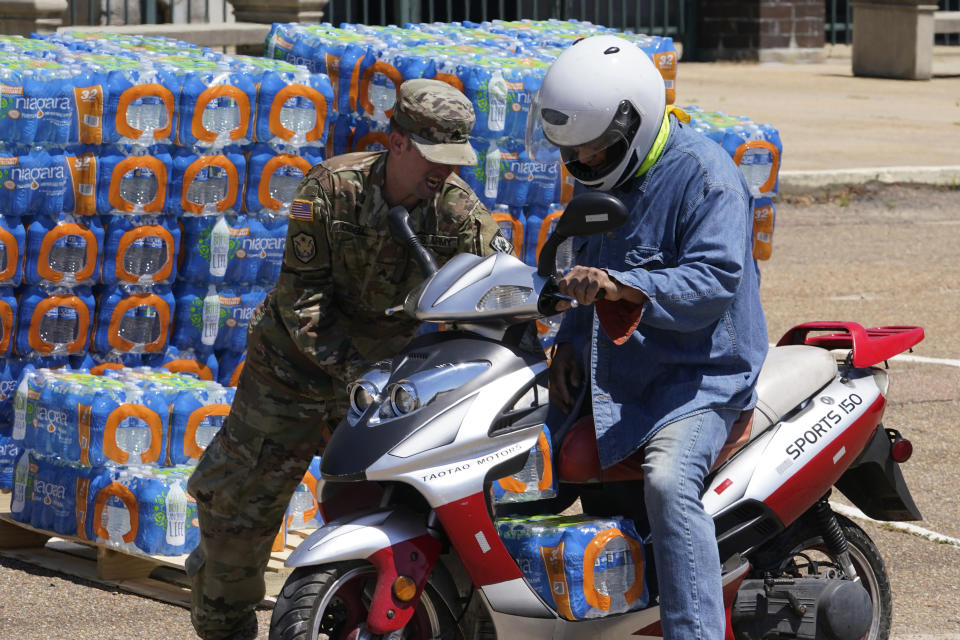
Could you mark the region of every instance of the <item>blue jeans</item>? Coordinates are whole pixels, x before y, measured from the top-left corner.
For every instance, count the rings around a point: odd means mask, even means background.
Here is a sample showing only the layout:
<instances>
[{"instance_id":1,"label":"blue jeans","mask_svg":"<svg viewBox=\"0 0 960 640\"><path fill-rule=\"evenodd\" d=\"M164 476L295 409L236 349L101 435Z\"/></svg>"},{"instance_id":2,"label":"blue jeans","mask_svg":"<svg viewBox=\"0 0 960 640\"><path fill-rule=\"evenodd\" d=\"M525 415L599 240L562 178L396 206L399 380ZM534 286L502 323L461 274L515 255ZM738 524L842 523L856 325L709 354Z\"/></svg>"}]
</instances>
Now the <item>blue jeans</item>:
<instances>
[{"instance_id":1,"label":"blue jeans","mask_svg":"<svg viewBox=\"0 0 960 640\"><path fill-rule=\"evenodd\" d=\"M705 478L717 457L739 412L734 410L715 410L693 415L664 426L646 444L644 464L644 495L652 536L660 596L661 623L665 640L723 640L725 633L725 616L722 593L721 568L713 520L704 510L700 498Z\"/></svg>"}]
</instances>

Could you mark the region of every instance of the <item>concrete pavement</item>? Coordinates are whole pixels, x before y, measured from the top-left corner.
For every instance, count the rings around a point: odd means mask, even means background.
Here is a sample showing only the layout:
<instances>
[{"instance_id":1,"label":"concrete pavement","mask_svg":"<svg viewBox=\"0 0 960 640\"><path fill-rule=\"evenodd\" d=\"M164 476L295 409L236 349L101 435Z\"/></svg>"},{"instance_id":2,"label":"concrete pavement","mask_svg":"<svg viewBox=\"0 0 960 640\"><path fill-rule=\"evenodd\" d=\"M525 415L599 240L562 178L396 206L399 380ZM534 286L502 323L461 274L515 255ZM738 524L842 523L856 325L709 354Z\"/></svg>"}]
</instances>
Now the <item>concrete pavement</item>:
<instances>
[{"instance_id":1,"label":"concrete pavement","mask_svg":"<svg viewBox=\"0 0 960 640\"><path fill-rule=\"evenodd\" d=\"M676 105L696 104L706 109L747 116L756 122L772 124L779 130L784 148L781 166L781 193L795 193L832 184L856 184L870 181L960 185L960 47L935 47L932 81L916 81L853 77L849 46L828 46L825 61L817 63L700 63L681 61L678 68Z\"/></svg>"}]
</instances>

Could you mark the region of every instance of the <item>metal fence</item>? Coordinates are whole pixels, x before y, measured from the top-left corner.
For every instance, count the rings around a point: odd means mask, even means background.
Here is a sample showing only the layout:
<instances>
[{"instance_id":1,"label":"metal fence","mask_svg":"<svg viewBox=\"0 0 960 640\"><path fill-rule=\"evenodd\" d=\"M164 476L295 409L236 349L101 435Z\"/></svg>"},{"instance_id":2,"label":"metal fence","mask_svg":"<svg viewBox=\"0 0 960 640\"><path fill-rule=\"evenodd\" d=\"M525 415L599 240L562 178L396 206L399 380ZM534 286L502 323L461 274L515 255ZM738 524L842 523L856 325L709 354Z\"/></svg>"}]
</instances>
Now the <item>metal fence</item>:
<instances>
[{"instance_id":1,"label":"metal fence","mask_svg":"<svg viewBox=\"0 0 960 640\"><path fill-rule=\"evenodd\" d=\"M190 23L216 23L233 21L232 6L225 0L68 0L69 7L64 21L64 25L115 25L138 24Z\"/></svg>"},{"instance_id":2,"label":"metal fence","mask_svg":"<svg viewBox=\"0 0 960 640\"><path fill-rule=\"evenodd\" d=\"M402 24L413 22L438 22L535 19L575 19L613 27L626 31L673 37L677 41L691 47L696 0L392 0L331 0L324 10L323 20L333 23L352 22L375 25ZM232 9L226 0L69 0L68 23L75 25L122 24L147 24L177 22L220 22L231 19Z\"/></svg>"},{"instance_id":3,"label":"metal fence","mask_svg":"<svg viewBox=\"0 0 960 640\"><path fill-rule=\"evenodd\" d=\"M476 22L497 19L509 20L530 19L575 19L631 31L678 38L684 36L691 11L695 8L695 0L457 0L368 0L360 2L356 0L331 0L325 12L325 19L335 24L342 22L357 22L367 24L403 24L409 22L450 22L470 20Z\"/></svg>"},{"instance_id":4,"label":"metal fence","mask_svg":"<svg viewBox=\"0 0 960 640\"><path fill-rule=\"evenodd\" d=\"M825 42L833 44L852 44L853 24L850 0L825 0ZM945 45L960 45L960 34L937 34L935 38L935 43ZM942 11L960 11L960 0L938 0L938 8Z\"/></svg>"}]
</instances>

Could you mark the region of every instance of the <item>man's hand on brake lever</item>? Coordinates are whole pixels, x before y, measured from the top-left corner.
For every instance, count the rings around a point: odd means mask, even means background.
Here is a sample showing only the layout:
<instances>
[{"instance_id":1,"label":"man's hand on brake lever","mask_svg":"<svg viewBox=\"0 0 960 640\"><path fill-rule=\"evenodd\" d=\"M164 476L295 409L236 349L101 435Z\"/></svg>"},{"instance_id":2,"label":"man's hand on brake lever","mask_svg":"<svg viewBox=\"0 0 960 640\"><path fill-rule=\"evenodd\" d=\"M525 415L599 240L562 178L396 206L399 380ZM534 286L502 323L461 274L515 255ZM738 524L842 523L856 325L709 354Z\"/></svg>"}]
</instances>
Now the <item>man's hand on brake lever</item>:
<instances>
[{"instance_id":1,"label":"man's hand on brake lever","mask_svg":"<svg viewBox=\"0 0 960 640\"><path fill-rule=\"evenodd\" d=\"M596 268L577 265L562 277L558 284L559 292L575 300L580 304L587 305L593 304L596 300L603 299L611 301L624 300L638 304L643 304L648 297L640 291L624 285L613 279L605 270ZM564 311L572 307L569 302L560 302L557 306L557 311Z\"/></svg>"}]
</instances>

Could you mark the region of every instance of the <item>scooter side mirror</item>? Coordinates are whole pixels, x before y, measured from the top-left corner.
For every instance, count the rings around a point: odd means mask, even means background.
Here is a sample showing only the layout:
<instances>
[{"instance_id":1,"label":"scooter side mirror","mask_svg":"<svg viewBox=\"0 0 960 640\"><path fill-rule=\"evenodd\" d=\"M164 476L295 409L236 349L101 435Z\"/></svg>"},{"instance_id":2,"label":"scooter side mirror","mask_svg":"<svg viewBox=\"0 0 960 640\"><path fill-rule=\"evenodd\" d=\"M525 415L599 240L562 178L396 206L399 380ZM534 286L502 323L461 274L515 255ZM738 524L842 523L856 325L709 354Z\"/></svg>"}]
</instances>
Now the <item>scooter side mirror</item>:
<instances>
[{"instance_id":1,"label":"scooter side mirror","mask_svg":"<svg viewBox=\"0 0 960 640\"><path fill-rule=\"evenodd\" d=\"M609 193L598 191L589 191L577 195L569 202L559 220L555 229L544 245L538 258L538 273L542 276L547 277L553 274L556 268L556 250L562 242L571 236L589 236L613 230L620 227L627 221L629 214L624 204L617 198Z\"/></svg>"}]
</instances>

